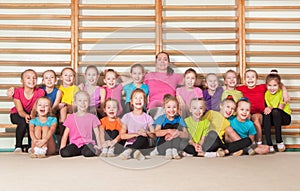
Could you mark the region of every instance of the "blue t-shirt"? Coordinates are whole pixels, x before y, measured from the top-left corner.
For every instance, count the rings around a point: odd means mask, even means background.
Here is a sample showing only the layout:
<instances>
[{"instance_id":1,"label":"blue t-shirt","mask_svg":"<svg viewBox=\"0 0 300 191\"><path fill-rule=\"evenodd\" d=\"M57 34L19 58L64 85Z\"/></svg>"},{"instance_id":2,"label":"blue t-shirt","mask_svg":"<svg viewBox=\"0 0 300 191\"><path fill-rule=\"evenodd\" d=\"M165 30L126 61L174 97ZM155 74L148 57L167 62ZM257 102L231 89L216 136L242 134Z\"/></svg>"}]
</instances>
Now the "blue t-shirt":
<instances>
[{"instance_id":1,"label":"blue t-shirt","mask_svg":"<svg viewBox=\"0 0 300 191\"><path fill-rule=\"evenodd\" d=\"M134 85L134 83L129 83L131 84L128 84L123 87L123 91L124 91L126 97L126 101L124 102L129 103L130 101L131 95L134 90L138 88ZM145 92L146 96L146 98L149 94L149 90L148 85L144 84L142 84L141 87L138 87L141 89Z\"/></svg>"},{"instance_id":2,"label":"blue t-shirt","mask_svg":"<svg viewBox=\"0 0 300 191\"><path fill-rule=\"evenodd\" d=\"M58 89L55 87L54 88L52 92L48 94L46 91L46 87L44 86L42 86L42 88L45 92L45 96L47 96L51 101L51 105L53 105L55 101Z\"/></svg>"},{"instance_id":3,"label":"blue t-shirt","mask_svg":"<svg viewBox=\"0 0 300 191\"><path fill-rule=\"evenodd\" d=\"M171 122L166 116L166 114L164 114L160 116L154 121L153 126L157 125L161 125L161 129L169 129L167 124L172 125L172 130L175 126L178 130L183 130L181 129L186 128L186 125L183 119L179 115L175 116L175 117Z\"/></svg>"},{"instance_id":4,"label":"blue t-shirt","mask_svg":"<svg viewBox=\"0 0 300 191\"><path fill-rule=\"evenodd\" d=\"M45 123L41 123L39 119L37 118L39 117L37 117L33 119L31 119L29 123L34 125L35 126L39 126L43 127L44 126L48 126L50 128L52 124L56 123L57 125L57 119L56 117L52 117L50 115Z\"/></svg>"},{"instance_id":5,"label":"blue t-shirt","mask_svg":"<svg viewBox=\"0 0 300 191\"><path fill-rule=\"evenodd\" d=\"M230 117L228 120L230 121L230 125L241 138L245 138L249 136L250 135L254 135L256 134L256 130L254 124L251 120L247 119L245 120L247 121L243 122L238 121L236 116L234 117Z\"/></svg>"}]
</instances>

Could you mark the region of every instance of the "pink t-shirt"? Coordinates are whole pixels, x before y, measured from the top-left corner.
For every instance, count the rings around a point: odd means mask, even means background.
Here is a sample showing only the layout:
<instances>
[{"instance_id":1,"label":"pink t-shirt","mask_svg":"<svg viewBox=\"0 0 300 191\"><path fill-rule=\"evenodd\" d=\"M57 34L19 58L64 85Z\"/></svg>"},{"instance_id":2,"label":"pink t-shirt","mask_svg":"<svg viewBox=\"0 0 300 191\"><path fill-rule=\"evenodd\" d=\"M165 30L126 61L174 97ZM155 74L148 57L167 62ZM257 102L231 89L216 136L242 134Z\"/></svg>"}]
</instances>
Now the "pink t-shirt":
<instances>
[{"instance_id":1,"label":"pink t-shirt","mask_svg":"<svg viewBox=\"0 0 300 191\"><path fill-rule=\"evenodd\" d=\"M32 98L28 100L24 95L24 87L19 87L14 90L14 93L13 98L16 99L20 100L21 103L24 111L29 114L30 114L31 111L33 107L36 100L41 97L45 95L45 91L44 90L39 88L35 88L34 91ZM11 114L17 113L17 111L16 107L13 107L10 111Z\"/></svg>"},{"instance_id":2,"label":"pink t-shirt","mask_svg":"<svg viewBox=\"0 0 300 191\"><path fill-rule=\"evenodd\" d=\"M119 116L123 111L123 109L121 103L121 99L123 87L123 85L121 84L117 85L116 87L112 88L108 88L107 86L103 87L105 89L106 93L106 101L109 98L116 99L118 102L119 109L117 115Z\"/></svg>"},{"instance_id":3,"label":"pink t-shirt","mask_svg":"<svg viewBox=\"0 0 300 191\"><path fill-rule=\"evenodd\" d=\"M92 138L92 134L93 128L97 128L100 124L100 122L96 115L89 113L83 116L78 116L74 113L69 115L68 116L63 125L67 128L69 128L69 138L70 144L75 144L79 148L84 145L87 144L92 143L90 144L95 144L95 142Z\"/></svg>"},{"instance_id":4,"label":"pink t-shirt","mask_svg":"<svg viewBox=\"0 0 300 191\"><path fill-rule=\"evenodd\" d=\"M178 74L167 75L166 73L160 72L150 72L145 75L144 83L148 85L149 89L149 100L148 109L151 109L157 107L161 107L163 104L163 98L165 94L169 94L175 96L176 91L176 87L182 83L183 79L182 75Z\"/></svg>"},{"instance_id":5,"label":"pink t-shirt","mask_svg":"<svg viewBox=\"0 0 300 191\"><path fill-rule=\"evenodd\" d=\"M251 114L259 113L263 113L263 112L265 108L265 101L264 96L266 89L266 85L264 84L259 84L261 85L256 85L255 87L251 89L249 88L245 85L238 86L236 89L242 92L244 97L248 98L251 104Z\"/></svg>"},{"instance_id":6,"label":"pink t-shirt","mask_svg":"<svg viewBox=\"0 0 300 191\"><path fill-rule=\"evenodd\" d=\"M129 134L138 132L138 130L142 129L149 130L149 126L153 124L153 120L151 116L145 113L144 113L141 115L134 115L131 111L130 113L126 113L122 118L121 120L127 127L127 133ZM124 146L133 144L136 140L136 138L131 138L133 139L128 139L125 144L126 145Z\"/></svg>"},{"instance_id":7,"label":"pink t-shirt","mask_svg":"<svg viewBox=\"0 0 300 191\"><path fill-rule=\"evenodd\" d=\"M186 106L189 107L190 103L190 101L194 98L202 98L203 96L202 90L200 88L196 87L195 86L192 90L188 90L188 89L184 87L181 87L176 89L176 96L180 96L184 101Z\"/></svg>"}]
</instances>

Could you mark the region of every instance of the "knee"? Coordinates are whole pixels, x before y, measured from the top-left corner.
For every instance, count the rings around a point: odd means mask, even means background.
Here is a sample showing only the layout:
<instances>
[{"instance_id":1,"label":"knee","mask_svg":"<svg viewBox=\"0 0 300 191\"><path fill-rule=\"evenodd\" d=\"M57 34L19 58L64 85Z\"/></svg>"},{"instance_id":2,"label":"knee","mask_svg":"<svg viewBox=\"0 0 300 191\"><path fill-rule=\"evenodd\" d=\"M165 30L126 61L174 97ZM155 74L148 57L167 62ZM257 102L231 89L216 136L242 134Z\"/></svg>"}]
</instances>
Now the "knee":
<instances>
[{"instance_id":1,"label":"knee","mask_svg":"<svg viewBox=\"0 0 300 191\"><path fill-rule=\"evenodd\" d=\"M276 108L273 108L271 112L272 114L272 116L279 116L280 114L280 109Z\"/></svg>"},{"instance_id":2,"label":"knee","mask_svg":"<svg viewBox=\"0 0 300 191\"><path fill-rule=\"evenodd\" d=\"M212 131L209 131L207 136L210 137L214 138L218 136L218 135L215 131L211 130Z\"/></svg>"}]
</instances>

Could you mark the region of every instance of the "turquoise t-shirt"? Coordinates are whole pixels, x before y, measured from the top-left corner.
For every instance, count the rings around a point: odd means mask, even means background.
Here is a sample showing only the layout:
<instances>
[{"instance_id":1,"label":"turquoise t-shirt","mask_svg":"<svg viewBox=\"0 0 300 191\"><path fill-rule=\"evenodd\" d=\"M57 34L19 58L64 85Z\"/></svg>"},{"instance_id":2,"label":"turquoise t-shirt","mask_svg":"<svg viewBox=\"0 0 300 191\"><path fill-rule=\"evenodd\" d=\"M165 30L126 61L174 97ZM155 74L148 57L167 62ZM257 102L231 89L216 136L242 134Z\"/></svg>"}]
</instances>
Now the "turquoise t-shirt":
<instances>
[{"instance_id":1,"label":"turquoise t-shirt","mask_svg":"<svg viewBox=\"0 0 300 191\"><path fill-rule=\"evenodd\" d=\"M57 125L57 119L56 117L51 117L50 115L45 123L40 122L40 121L37 116L36 118L30 120L30 124L33 124L35 126L39 126L43 127L44 126L48 126L50 128L52 124L56 123Z\"/></svg>"},{"instance_id":2,"label":"turquoise t-shirt","mask_svg":"<svg viewBox=\"0 0 300 191\"><path fill-rule=\"evenodd\" d=\"M251 120L247 119L245 120L247 121L243 122L238 121L236 116L228 119L230 123L230 125L241 138L245 138L249 136L250 135L254 135L256 134L256 130L254 124Z\"/></svg>"},{"instance_id":3,"label":"turquoise t-shirt","mask_svg":"<svg viewBox=\"0 0 300 191\"><path fill-rule=\"evenodd\" d=\"M128 84L123 87L123 91L124 91L126 97L126 101L124 102L129 103L130 101L131 95L134 90L138 88L133 84L134 83L129 83L131 84ZM138 87L141 89L145 92L146 96L146 98L149 94L149 90L148 85L144 84L142 84L141 87Z\"/></svg>"}]
</instances>

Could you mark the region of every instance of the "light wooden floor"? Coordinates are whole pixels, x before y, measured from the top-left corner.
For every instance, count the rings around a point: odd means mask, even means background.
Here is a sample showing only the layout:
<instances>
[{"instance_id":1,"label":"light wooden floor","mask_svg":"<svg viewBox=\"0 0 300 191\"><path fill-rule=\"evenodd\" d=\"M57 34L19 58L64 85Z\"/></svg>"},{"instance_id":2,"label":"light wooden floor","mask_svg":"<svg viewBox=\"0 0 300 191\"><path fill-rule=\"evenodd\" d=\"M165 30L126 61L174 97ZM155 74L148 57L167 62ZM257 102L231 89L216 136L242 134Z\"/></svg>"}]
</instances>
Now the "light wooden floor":
<instances>
[{"instance_id":1,"label":"light wooden floor","mask_svg":"<svg viewBox=\"0 0 300 191\"><path fill-rule=\"evenodd\" d=\"M39 190L86 191L100 190L137 191L141 190L146 191L173 190L171 191L194 190L199 190L212 191L219 190L226 191L232 190L237 191L241 190L258 191L262 190L267 191L300 191L300 152L286 152L260 156L249 156L217 158L197 158L187 157L181 160L175 161L167 161L162 157L156 157L142 161L137 161L133 159L127 161L123 161L118 158L106 160L99 158L90 158L78 157L67 159L63 159L59 156L54 156L43 159L32 159L26 154L0 153L0 191L7 191L24 190L32 191Z\"/></svg>"}]
</instances>

